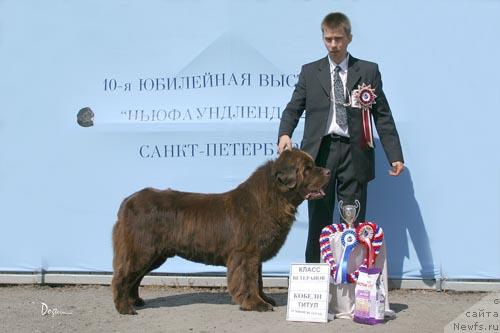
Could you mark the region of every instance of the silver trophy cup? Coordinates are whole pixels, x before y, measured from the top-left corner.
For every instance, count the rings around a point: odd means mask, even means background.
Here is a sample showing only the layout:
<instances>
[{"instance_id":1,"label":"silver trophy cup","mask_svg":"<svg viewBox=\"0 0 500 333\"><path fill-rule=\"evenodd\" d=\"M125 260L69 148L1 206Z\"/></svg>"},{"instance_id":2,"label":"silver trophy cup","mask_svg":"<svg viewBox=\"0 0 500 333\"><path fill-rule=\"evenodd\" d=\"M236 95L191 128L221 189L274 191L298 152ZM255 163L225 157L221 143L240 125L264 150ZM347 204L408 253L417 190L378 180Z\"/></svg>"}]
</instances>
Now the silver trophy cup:
<instances>
[{"instance_id":1,"label":"silver trophy cup","mask_svg":"<svg viewBox=\"0 0 500 333\"><path fill-rule=\"evenodd\" d=\"M360 202L357 200L355 200L355 205L344 205L342 199L339 203L339 206L340 216L345 220L349 227L353 226L352 225L356 220L359 214L360 210Z\"/></svg>"}]
</instances>

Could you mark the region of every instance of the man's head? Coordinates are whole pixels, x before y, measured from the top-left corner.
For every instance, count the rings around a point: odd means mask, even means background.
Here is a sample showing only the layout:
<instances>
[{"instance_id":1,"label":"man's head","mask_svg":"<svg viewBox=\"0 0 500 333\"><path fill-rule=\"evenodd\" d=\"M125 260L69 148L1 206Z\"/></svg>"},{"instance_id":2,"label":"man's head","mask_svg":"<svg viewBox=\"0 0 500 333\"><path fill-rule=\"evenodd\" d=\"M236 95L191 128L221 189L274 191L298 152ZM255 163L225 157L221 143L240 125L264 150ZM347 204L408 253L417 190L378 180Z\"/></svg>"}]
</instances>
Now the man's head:
<instances>
[{"instance_id":1,"label":"man's head","mask_svg":"<svg viewBox=\"0 0 500 333\"><path fill-rule=\"evenodd\" d=\"M321 29L322 31L324 44L328 51L330 57L335 63L339 64L347 55L347 47L352 40L350 19L344 14L339 12L334 12L326 15L321 24Z\"/></svg>"}]
</instances>

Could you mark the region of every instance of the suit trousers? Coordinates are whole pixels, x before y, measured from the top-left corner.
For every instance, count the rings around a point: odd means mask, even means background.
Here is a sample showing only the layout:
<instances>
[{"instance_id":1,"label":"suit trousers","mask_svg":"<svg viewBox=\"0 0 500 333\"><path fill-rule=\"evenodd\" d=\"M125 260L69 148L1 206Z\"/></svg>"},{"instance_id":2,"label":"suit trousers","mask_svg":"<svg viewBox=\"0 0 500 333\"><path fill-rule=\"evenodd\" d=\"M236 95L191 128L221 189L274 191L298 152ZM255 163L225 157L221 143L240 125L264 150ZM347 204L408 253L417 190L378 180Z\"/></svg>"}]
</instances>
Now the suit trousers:
<instances>
[{"instance_id":1,"label":"suit trousers","mask_svg":"<svg viewBox=\"0 0 500 333\"><path fill-rule=\"evenodd\" d=\"M320 234L323 228L328 225L346 221L333 221L336 196L338 201L342 200L344 204L354 204L357 199L360 203L360 208L357 223L365 220L367 188L367 183L361 183L357 180L351 154L349 138L332 135L325 135L322 140L316 160L316 165L327 168L331 171L331 178L325 192L325 196L320 199L308 201L308 209L309 221L308 236L305 254L306 263L320 263L320 247L319 242Z\"/></svg>"}]
</instances>

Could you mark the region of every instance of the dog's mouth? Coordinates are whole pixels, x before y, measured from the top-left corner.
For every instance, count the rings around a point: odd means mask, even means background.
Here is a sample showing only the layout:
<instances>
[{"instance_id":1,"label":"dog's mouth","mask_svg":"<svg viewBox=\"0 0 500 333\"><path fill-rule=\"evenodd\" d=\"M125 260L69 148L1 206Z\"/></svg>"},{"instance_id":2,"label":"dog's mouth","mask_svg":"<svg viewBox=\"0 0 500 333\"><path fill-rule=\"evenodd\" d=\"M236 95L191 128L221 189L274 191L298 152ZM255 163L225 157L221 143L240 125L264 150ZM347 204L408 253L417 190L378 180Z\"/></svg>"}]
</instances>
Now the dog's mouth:
<instances>
[{"instance_id":1,"label":"dog's mouth","mask_svg":"<svg viewBox=\"0 0 500 333\"><path fill-rule=\"evenodd\" d=\"M325 193L323 189L318 189L320 190L313 190L306 194L305 197L306 200L314 200L319 199L325 196Z\"/></svg>"}]
</instances>

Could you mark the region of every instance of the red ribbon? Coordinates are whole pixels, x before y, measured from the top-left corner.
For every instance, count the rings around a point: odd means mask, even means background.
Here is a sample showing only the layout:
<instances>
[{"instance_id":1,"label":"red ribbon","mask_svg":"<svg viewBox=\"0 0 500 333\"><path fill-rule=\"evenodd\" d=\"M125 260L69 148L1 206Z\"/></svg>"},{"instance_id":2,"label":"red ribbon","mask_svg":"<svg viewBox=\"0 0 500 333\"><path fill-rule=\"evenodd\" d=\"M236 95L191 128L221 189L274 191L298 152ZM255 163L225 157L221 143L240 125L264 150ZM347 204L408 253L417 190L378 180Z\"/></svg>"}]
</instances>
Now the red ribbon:
<instances>
[{"instance_id":1,"label":"red ribbon","mask_svg":"<svg viewBox=\"0 0 500 333\"><path fill-rule=\"evenodd\" d=\"M374 147L373 143L373 139L371 125L371 121L370 112L369 108L365 107L362 108L363 128L363 134L364 138L363 143L363 147L367 145L372 148Z\"/></svg>"},{"instance_id":2,"label":"red ribbon","mask_svg":"<svg viewBox=\"0 0 500 333\"><path fill-rule=\"evenodd\" d=\"M368 254L368 259L367 268L371 268L371 267L375 262L375 254L372 248L372 246L371 239L366 239L361 241L366 245Z\"/></svg>"},{"instance_id":3,"label":"red ribbon","mask_svg":"<svg viewBox=\"0 0 500 333\"><path fill-rule=\"evenodd\" d=\"M374 265L381 248L384 235L381 227L376 224L372 222L364 222L360 223L356 229L359 241L366 246L367 252L364 262L367 268L369 268ZM371 229L371 233L369 237L361 237L363 230L368 225Z\"/></svg>"}]
</instances>

